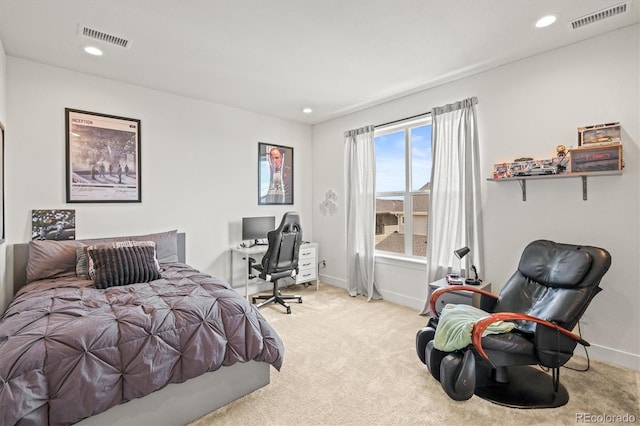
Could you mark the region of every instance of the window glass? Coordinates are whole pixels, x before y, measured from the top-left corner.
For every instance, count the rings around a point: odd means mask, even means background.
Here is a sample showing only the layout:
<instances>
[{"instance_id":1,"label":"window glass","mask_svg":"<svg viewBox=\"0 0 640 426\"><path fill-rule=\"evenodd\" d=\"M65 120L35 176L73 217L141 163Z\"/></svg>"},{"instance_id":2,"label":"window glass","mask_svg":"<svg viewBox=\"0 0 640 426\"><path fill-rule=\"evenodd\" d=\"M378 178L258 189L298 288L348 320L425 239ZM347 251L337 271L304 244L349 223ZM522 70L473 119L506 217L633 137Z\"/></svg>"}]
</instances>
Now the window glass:
<instances>
[{"instance_id":1,"label":"window glass","mask_svg":"<svg viewBox=\"0 0 640 426\"><path fill-rule=\"evenodd\" d=\"M431 119L423 119L418 122L410 122L385 129L377 129L375 137L376 175L376 214L375 245L376 251L385 252L414 257L426 257L427 227L432 161L431 150Z\"/></svg>"},{"instance_id":2,"label":"window glass","mask_svg":"<svg viewBox=\"0 0 640 426\"><path fill-rule=\"evenodd\" d=\"M427 194L417 194L412 196L413 217L413 237L412 254L416 256L421 256L426 257L427 227L427 219L429 195Z\"/></svg>"},{"instance_id":3,"label":"window glass","mask_svg":"<svg viewBox=\"0 0 640 426\"><path fill-rule=\"evenodd\" d=\"M423 126L411 129L411 141L412 169L412 185L411 190L416 191L421 190L424 186L430 183L432 163L431 152L431 125Z\"/></svg>"},{"instance_id":4,"label":"window glass","mask_svg":"<svg viewBox=\"0 0 640 426\"><path fill-rule=\"evenodd\" d=\"M404 215L404 197L400 195L398 196L385 196L376 197L376 237L375 239L376 249L389 252L398 253L405 253L404 240L404 225L403 221Z\"/></svg>"},{"instance_id":5,"label":"window glass","mask_svg":"<svg viewBox=\"0 0 640 426\"><path fill-rule=\"evenodd\" d=\"M376 174L376 192L404 191L405 187L405 138L404 131L400 131L380 136L375 138Z\"/></svg>"}]
</instances>

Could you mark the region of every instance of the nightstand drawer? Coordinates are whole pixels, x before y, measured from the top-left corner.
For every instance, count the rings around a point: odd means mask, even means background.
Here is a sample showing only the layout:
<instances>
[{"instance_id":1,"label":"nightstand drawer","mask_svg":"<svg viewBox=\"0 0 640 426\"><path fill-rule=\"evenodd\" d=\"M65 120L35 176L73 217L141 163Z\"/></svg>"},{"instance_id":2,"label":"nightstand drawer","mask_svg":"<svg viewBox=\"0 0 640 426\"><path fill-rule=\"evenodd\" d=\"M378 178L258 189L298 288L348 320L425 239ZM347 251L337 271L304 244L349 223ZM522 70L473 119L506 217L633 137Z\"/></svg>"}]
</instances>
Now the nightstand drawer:
<instances>
[{"instance_id":1,"label":"nightstand drawer","mask_svg":"<svg viewBox=\"0 0 640 426\"><path fill-rule=\"evenodd\" d=\"M436 302L435 310L439 313L445 305L449 303L456 304L465 304L479 307L481 295L478 293L471 291L452 291L441 295ZM423 309L420 314L425 315L430 313L430 301L432 293L436 290L442 287L457 287L449 285L446 279L444 278L428 284L428 293L424 308ZM491 292L491 283L486 281L476 286L468 286L475 288Z\"/></svg>"},{"instance_id":2,"label":"nightstand drawer","mask_svg":"<svg viewBox=\"0 0 640 426\"><path fill-rule=\"evenodd\" d=\"M436 302L436 310L439 314L446 304L460 304L473 305L473 296L469 295L462 294L462 292L458 292L458 294L450 293L445 294L439 297Z\"/></svg>"}]
</instances>

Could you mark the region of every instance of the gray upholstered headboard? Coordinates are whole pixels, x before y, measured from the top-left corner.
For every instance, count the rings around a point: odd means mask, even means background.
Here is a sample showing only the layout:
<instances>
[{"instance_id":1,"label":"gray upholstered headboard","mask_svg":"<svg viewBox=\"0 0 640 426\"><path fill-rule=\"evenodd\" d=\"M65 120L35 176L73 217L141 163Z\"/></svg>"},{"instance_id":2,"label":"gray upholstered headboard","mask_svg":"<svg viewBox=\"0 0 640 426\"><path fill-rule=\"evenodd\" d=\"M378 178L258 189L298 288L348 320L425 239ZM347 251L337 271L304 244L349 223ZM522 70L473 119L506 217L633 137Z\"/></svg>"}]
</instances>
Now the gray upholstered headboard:
<instances>
[{"instance_id":1,"label":"gray upholstered headboard","mask_svg":"<svg viewBox=\"0 0 640 426\"><path fill-rule=\"evenodd\" d=\"M13 285L14 295L26 282L26 269L29 251L29 244L27 243L13 244L13 279L14 277ZM186 233L177 233L178 257L179 262L184 263L186 262Z\"/></svg>"}]
</instances>

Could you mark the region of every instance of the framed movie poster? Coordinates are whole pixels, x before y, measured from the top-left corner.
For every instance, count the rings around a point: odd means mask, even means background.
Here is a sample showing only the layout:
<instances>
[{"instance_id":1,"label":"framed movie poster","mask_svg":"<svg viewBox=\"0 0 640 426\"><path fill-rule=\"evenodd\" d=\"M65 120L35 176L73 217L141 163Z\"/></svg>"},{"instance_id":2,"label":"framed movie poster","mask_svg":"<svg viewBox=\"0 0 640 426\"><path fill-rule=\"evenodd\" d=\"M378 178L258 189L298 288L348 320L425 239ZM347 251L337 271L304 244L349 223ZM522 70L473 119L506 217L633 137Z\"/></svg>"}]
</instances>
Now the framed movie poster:
<instances>
[{"instance_id":1,"label":"framed movie poster","mask_svg":"<svg viewBox=\"0 0 640 426\"><path fill-rule=\"evenodd\" d=\"M289 147L258 142L258 205L287 204L293 204L294 176L293 148Z\"/></svg>"},{"instance_id":2,"label":"framed movie poster","mask_svg":"<svg viewBox=\"0 0 640 426\"><path fill-rule=\"evenodd\" d=\"M140 120L66 108L66 163L67 203L141 202Z\"/></svg>"}]
</instances>

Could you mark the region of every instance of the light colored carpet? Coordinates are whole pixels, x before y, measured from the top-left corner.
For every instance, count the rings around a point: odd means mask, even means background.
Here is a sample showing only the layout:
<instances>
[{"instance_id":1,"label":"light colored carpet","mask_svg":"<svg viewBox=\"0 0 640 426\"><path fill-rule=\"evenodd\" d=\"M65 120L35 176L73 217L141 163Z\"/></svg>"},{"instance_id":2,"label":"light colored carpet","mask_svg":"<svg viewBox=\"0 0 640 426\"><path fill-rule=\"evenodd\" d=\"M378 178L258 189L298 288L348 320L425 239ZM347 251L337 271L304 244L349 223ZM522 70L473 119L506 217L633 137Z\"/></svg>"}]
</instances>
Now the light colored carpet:
<instances>
[{"instance_id":1,"label":"light colored carpet","mask_svg":"<svg viewBox=\"0 0 640 426\"><path fill-rule=\"evenodd\" d=\"M583 423L578 417L585 414L614 416L633 415L636 423L640 423L640 372L592 361L590 371L578 372L563 368L560 375L561 381L568 389L570 400L566 406L553 409L512 409L496 405L474 396L469 401L459 402L451 400L417 357L414 342L416 331L425 325L426 317L419 316L415 310L384 301L367 302L364 297L350 297L345 290L321 283L319 293L313 287L292 286L282 292L303 295L303 303L291 302L292 314L287 316L279 305L264 306L261 311L286 343L284 364L280 372L272 368L270 384L193 422L190 426L225 425L440 425L493 425L502 423L512 425L571 425ZM583 369L587 359L576 355L567 365ZM575 354L584 354L579 345Z\"/></svg>"}]
</instances>

